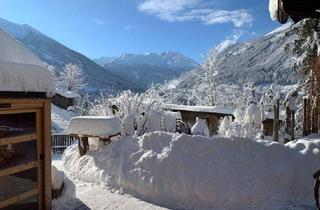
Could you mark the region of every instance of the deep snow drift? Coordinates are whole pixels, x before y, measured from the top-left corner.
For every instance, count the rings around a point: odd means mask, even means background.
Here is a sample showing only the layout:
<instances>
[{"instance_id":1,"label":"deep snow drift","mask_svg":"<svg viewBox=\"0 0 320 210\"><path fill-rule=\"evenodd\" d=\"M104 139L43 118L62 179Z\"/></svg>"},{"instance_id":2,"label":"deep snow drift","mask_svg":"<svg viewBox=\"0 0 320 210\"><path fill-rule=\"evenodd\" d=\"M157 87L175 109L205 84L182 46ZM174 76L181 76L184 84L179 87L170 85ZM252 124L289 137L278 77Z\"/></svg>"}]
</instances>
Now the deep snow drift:
<instances>
[{"instance_id":1,"label":"deep snow drift","mask_svg":"<svg viewBox=\"0 0 320 210\"><path fill-rule=\"evenodd\" d=\"M111 188L121 189L145 200L172 208L201 209L308 209L313 205L312 187L313 183L312 172L320 168L320 140L310 139L304 139L284 145L265 141L256 142L248 139L215 137L211 138L196 136L180 135L161 132L153 132L140 137L125 137L98 151L91 151L87 155L79 157L76 144L70 147L65 151L65 167L69 175L74 176L85 181L101 183Z\"/></svg>"}]
</instances>

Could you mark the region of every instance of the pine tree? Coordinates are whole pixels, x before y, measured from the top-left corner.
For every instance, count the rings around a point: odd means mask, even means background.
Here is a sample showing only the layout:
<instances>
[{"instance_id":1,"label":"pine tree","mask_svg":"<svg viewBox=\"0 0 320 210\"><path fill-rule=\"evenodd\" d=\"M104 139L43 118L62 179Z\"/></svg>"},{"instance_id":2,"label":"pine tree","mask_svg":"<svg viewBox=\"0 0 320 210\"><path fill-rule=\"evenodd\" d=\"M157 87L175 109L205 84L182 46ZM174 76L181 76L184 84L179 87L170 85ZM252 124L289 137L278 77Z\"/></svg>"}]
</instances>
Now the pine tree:
<instances>
[{"instance_id":1,"label":"pine tree","mask_svg":"<svg viewBox=\"0 0 320 210\"><path fill-rule=\"evenodd\" d=\"M296 56L296 63L294 67L300 72L305 79L305 88L307 93L311 98L311 110L310 115L312 131L314 132L318 132L320 125L320 107L320 83L319 85L320 77L320 20L316 19L306 19L297 24L294 29L299 37L294 41L294 51L293 51Z\"/></svg>"},{"instance_id":2,"label":"pine tree","mask_svg":"<svg viewBox=\"0 0 320 210\"><path fill-rule=\"evenodd\" d=\"M305 86L306 94L311 97L311 110L310 115L312 130L313 132L317 132L320 127L320 109L320 83L319 85L320 77L320 20L316 19L306 19L297 24L294 29L299 37L294 41L294 53L296 56L296 62L294 67L301 73L305 80Z\"/></svg>"}]
</instances>

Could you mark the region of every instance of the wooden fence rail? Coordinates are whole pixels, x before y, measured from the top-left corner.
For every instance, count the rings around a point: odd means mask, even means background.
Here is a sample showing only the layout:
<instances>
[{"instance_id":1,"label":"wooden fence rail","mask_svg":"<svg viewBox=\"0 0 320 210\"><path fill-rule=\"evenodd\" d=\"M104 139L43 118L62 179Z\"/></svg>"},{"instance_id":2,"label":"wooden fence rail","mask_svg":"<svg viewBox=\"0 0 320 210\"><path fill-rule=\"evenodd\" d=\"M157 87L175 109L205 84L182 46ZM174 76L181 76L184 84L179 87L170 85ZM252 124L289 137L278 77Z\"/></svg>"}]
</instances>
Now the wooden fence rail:
<instances>
[{"instance_id":1,"label":"wooden fence rail","mask_svg":"<svg viewBox=\"0 0 320 210\"><path fill-rule=\"evenodd\" d=\"M66 148L74 143L77 140L72 136L64 134L52 134L51 141L51 148L53 153L63 153Z\"/></svg>"}]
</instances>

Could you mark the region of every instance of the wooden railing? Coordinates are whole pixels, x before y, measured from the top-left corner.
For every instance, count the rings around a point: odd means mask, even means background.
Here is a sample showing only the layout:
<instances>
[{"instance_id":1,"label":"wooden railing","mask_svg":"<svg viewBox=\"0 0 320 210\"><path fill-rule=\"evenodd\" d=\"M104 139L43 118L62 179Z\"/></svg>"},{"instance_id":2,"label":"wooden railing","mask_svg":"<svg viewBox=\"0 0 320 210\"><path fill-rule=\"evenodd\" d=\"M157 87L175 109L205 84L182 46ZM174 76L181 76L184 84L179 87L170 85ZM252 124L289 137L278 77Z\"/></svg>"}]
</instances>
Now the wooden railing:
<instances>
[{"instance_id":1,"label":"wooden railing","mask_svg":"<svg viewBox=\"0 0 320 210\"><path fill-rule=\"evenodd\" d=\"M71 145L76 141L74 137L66 134L52 134L51 141L51 148L53 153L63 153L66 148Z\"/></svg>"}]
</instances>

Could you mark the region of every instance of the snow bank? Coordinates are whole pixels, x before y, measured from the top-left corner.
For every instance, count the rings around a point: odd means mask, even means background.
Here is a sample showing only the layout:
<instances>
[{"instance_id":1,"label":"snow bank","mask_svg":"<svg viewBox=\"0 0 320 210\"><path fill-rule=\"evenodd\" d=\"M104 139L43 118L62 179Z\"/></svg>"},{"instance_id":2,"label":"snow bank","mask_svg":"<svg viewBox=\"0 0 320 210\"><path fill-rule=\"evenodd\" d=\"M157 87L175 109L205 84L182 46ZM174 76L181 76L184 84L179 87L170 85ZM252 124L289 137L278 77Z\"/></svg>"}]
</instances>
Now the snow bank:
<instances>
[{"instance_id":1,"label":"snow bank","mask_svg":"<svg viewBox=\"0 0 320 210\"><path fill-rule=\"evenodd\" d=\"M89 135L99 137L107 137L120 133L121 129L121 125L120 121L117 117L87 116L81 116L79 117L75 117L70 120L67 133L70 134L85 135Z\"/></svg>"},{"instance_id":2,"label":"snow bank","mask_svg":"<svg viewBox=\"0 0 320 210\"><path fill-rule=\"evenodd\" d=\"M211 138L196 136L181 135L159 132L153 132L140 137L124 137L118 141L114 142L104 149L79 157L76 144L70 147L65 151L65 167L70 175L88 181L104 184L111 188L119 188L145 200L171 208L194 209L267 209L271 210L294 209L309 209L313 204L312 186L313 182L312 174L315 170L320 168L320 140L304 139L284 145L263 141L256 142L248 139L215 137Z\"/></svg>"},{"instance_id":3,"label":"snow bank","mask_svg":"<svg viewBox=\"0 0 320 210\"><path fill-rule=\"evenodd\" d=\"M171 132L176 132L177 126L177 119L181 119L181 115L180 112L172 112L168 111L164 113L163 114L163 123L164 131Z\"/></svg>"},{"instance_id":4,"label":"snow bank","mask_svg":"<svg viewBox=\"0 0 320 210\"><path fill-rule=\"evenodd\" d=\"M63 171L59 171L55 166L52 166L52 188L55 189L60 189L64 181L65 177L65 175Z\"/></svg>"}]
</instances>

